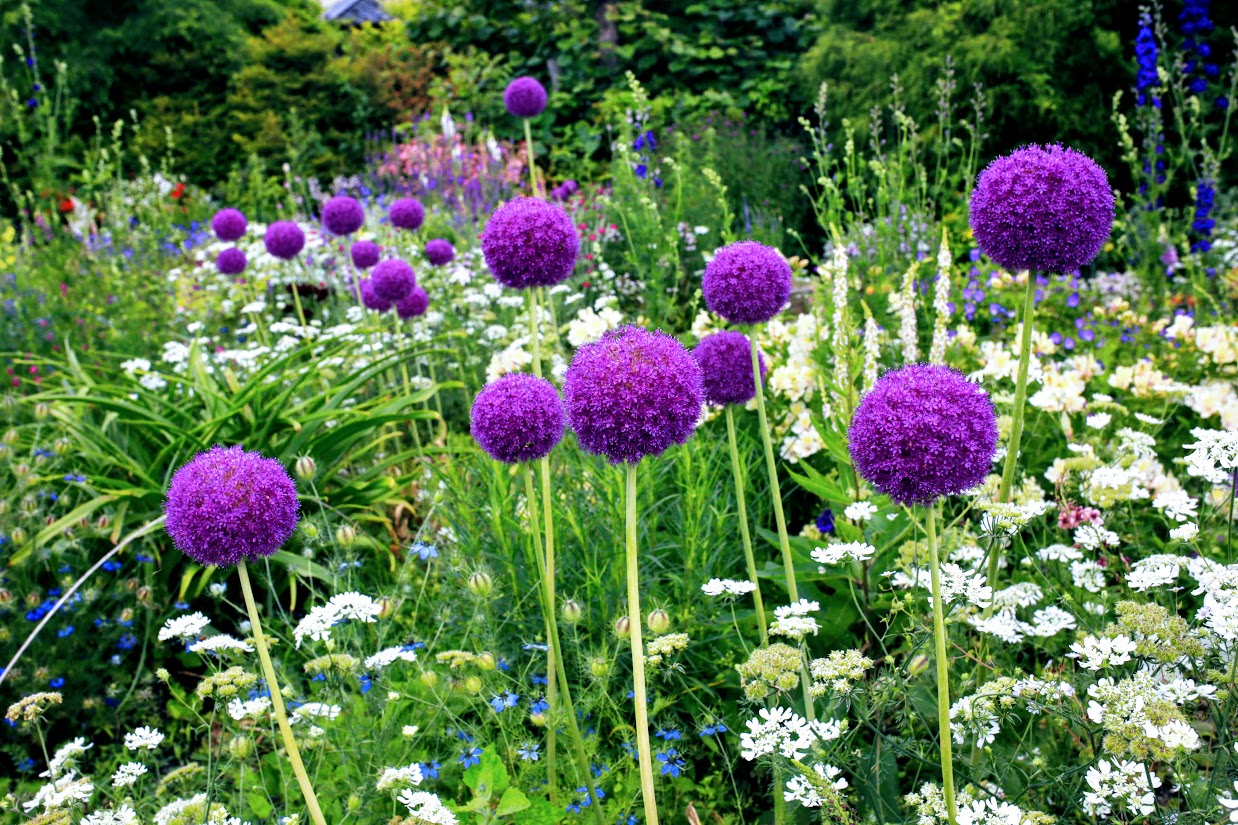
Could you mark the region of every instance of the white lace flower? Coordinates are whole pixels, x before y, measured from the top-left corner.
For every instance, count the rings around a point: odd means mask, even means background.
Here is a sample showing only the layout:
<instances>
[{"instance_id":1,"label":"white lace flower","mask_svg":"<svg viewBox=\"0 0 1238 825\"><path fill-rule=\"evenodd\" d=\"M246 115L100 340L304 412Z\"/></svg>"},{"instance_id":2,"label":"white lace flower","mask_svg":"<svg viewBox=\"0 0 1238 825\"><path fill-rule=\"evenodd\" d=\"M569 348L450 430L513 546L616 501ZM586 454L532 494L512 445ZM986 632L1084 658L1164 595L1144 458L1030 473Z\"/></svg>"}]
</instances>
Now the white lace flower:
<instances>
[{"instance_id":1,"label":"white lace flower","mask_svg":"<svg viewBox=\"0 0 1238 825\"><path fill-rule=\"evenodd\" d=\"M156 749L166 736L157 729L147 726L142 726L131 732L124 734L124 744L127 750L137 750L141 749L152 750Z\"/></svg>"},{"instance_id":2,"label":"white lace flower","mask_svg":"<svg viewBox=\"0 0 1238 825\"><path fill-rule=\"evenodd\" d=\"M140 821L134 809L126 804L122 804L116 808L94 812L82 818L81 825L137 825Z\"/></svg>"},{"instance_id":3,"label":"white lace flower","mask_svg":"<svg viewBox=\"0 0 1238 825\"><path fill-rule=\"evenodd\" d=\"M807 778L801 775L797 775L786 782L786 789L783 795L785 800L789 802L798 802L805 807L812 808L822 807L823 801L813 785ZM813 766L813 770L828 784L838 791L842 791L848 787L848 782L845 778L841 778L842 769L828 764L819 763Z\"/></svg>"},{"instance_id":4,"label":"white lace flower","mask_svg":"<svg viewBox=\"0 0 1238 825\"><path fill-rule=\"evenodd\" d=\"M398 661L412 662L417 660L416 652L409 648L400 646L383 649L365 659L365 668L372 670L382 669Z\"/></svg>"},{"instance_id":5,"label":"white lace flower","mask_svg":"<svg viewBox=\"0 0 1238 825\"><path fill-rule=\"evenodd\" d=\"M137 762L128 762L118 767L112 777L112 783L115 788L122 788L132 786L140 777L148 772L146 766Z\"/></svg>"},{"instance_id":6,"label":"white lace flower","mask_svg":"<svg viewBox=\"0 0 1238 825\"><path fill-rule=\"evenodd\" d=\"M239 721L249 718L255 718L264 714L271 706L271 700L267 697L261 697L251 700L231 699L227 705L227 712L232 719Z\"/></svg>"},{"instance_id":7,"label":"white lace flower","mask_svg":"<svg viewBox=\"0 0 1238 825\"><path fill-rule=\"evenodd\" d=\"M1136 643L1124 634L1113 637L1099 637L1089 634L1082 641L1072 644L1071 649L1079 658L1081 667L1090 670L1096 670L1108 666L1116 666L1127 663L1136 649Z\"/></svg>"},{"instance_id":8,"label":"white lace flower","mask_svg":"<svg viewBox=\"0 0 1238 825\"><path fill-rule=\"evenodd\" d=\"M738 596L753 592L757 586L749 581L744 581L714 578L700 587L702 591L706 596L715 597L722 595Z\"/></svg>"},{"instance_id":9,"label":"white lace flower","mask_svg":"<svg viewBox=\"0 0 1238 825\"><path fill-rule=\"evenodd\" d=\"M741 734L741 754L745 760L751 761L777 752L790 759L802 759L813 743L814 737L805 719L787 708L760 708L759 717L750 719L746 723L748 731Z\"/></svg>"},{"instance_id":10,"label":"white lace flower","mask_svg":"<svg viewBox=\"0 0 1238 825\"><path fill-rule=\"evenodd\" d=\"M811 558L821 565L832 565L837 564L847 559L863 562L870 560L876 552L875 547L862 541L854 542L838 542L815 548L811 553Z\"/></svg>"},{"instance_id":11,"label":"white lace flower","mask_svg":"<svg viewBox=\"0 0 1238 825\"><path fill-rule=\"evenodd\" d=\"M865 501L856 501L849 504L844 510L844 516L848 519L853 521L864 522L868 521L878 512L878 508L874 505Z\"/></svg>"},{"instance_id":12,"label":"white lace flower","mask_svg":"<svg viewBox=\"0 0 1238 825\"><path fill-rule=\"evenodd\" d=\"M158 641L168 641L174 639L187 640L196 638L209 625L209 621L200 611L189 614L175 616L167 620L158 633Z\"/></svg>"},{"instance_id":13,"label":"white lace flower","mask_svg":"<svg viewBox=\"0 0 1238 825\"><path fill-rule=\"evenodd\" d=\"M398 788L405 788L420 785L423 779L422 771L419 765L414 763L403 767L386 767L377 781L376 788L380 793Z\"/></svg>"},{"instance_id":14,"label":"white lace flower","mask_svg":"<svg viewBox=\"0 0 1238 825\"><path fill-rule=\"evenodd\" d=\"M227 634L218 634L190 644L189 651L195 653L241 652L248 653L253 652L254 648L250 645Z\"/></svg>"},{"instance_id":15,"label":"white lace flower","mask_svg":"<svg viewBox=\"0 0 1238 825\"><path fill-rule=\"evenodd\" d=\"M399 802L406 806L412 819L432 825L456 825L457 819L436 794L425 792L417 792L406 789L398 796Z\"/></svg>"}]
</instances>

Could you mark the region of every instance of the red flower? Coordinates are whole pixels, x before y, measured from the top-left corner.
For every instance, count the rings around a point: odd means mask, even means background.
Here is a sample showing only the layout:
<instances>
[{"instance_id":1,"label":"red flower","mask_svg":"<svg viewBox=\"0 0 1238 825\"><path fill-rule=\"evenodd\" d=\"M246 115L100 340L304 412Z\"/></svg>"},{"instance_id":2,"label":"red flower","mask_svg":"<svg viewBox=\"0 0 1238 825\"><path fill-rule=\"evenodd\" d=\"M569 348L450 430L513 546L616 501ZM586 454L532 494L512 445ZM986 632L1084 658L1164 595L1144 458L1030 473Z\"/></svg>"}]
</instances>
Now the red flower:
<instances>
[{"instance_id":1,"label":"red flower","mask_svg":"<svg viewBox=\"0 0 1238 825\"><path fill-rule=\"evenodd\" d=\"M172 198L177 199L183 196L185 191L185 187L184 183L178 183L173 189L170 194Z\"/></svg>"},{"instance_id":2,"label":"red flower","mask_svg":"<svg viewBox=\"0 0 1238 825\"><path fill-rule=\"evenodd\" d=\"M74 211L75 207L73 202L70 198L66 197L58 203L58 208L61 213L68 213Z\"/></svg>"}]
</instances>

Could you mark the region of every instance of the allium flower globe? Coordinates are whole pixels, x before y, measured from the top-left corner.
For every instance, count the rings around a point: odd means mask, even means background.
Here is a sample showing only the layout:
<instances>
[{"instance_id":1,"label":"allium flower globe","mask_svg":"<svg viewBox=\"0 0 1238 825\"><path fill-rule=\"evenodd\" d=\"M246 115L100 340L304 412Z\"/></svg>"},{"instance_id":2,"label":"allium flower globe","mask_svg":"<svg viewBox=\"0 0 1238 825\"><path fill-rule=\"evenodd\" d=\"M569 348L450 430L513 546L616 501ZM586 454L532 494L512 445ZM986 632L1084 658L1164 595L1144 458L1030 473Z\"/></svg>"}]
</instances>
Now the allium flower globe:
<instances>
[{"instance_id":1,"label":"allium flower globe","mask_svg":"<svg viewBox=\"0 0 1238 825\"><path fill-rule=\"evenodd\" d=\"M441 266L446 264L453 260L455 253L453 245L445 239L437 238L427 242L425 248L425 254L428 261L435 266Z\"/></svg>"},{"instance_id":2,"label":"allium flower globe","mask_svg":"<svg viewBox=\"0 0 1238 825\"><path fill-rule=\"evenodd\" d=\"M547 101L547 92L540 82L530 76L523 76L512 80L506 88L504 94L504 104L508 112L512 115L519 118L531 118L541 114L545 109Z\"/></svg>"},{"instance_id":3,"label":"allium flower globe","mask_svg":"<svg viewBox=\"0 0 1238 825\"><path fill-rule=\"evenodd\" d=\"M217 267L220 273L226 275L236 275L245 271L247 264L247 257L243 250L236 247L231 247L221 251L216 259Z\"/></svg>"},{"instance_id":4,"label":"allium flower globe","mask_svg":"<svg viewBox=\"0 0 1238 825\"><path fill-rule=\"evenodd\" d=\"M247 230L247 219L243 212L234 208L225 208L218 211L212 218L211 227L217 238L222 241L229 242L237 240L243 236Z\"/></svg>"},{"instance_id":5,"label":"allium flower globe","mask_svg":"<svg viewBox=\"0 0 1238 825\"><path fill-rule=\"evenodd\" d=\"M553 385L542 378L523 373L509 373L484 387L474 401L471 412L471 432L480 447L495 460L510 464L539 459L548 454L561 439L565 428L563 405Z\"/></svg>"},{"instance_id":6,"label":"allium flower globe","mask_svg":"<svg viewBox=\"0 0 1238 825\"><path fill-rule=\"evenodd\" d=\"M673 445L685 443L691 436L702 411L704 392L701 368L683 344L667 334L625 325L578 349L566 374L564 389L569 421L585 451L606 456L612 463L637 462L643 457L659 455Z\"/></svg>"},{"instance_id":7,"label":"allium flower globe","mask_svg":"<svg viewBox=\"0 0 1238 825\"><path fill-rule=\"evenodd\" d=\"M878 490L900 504L929 504L941 496L957 494L980 485L989 471L998 441L997 417L988 396L980 386L947 366L915 364L885 373L862 398L852 420L848 434L850 454L857 471Z\"/></svg>"},{"instance_id":8,"label":"allium flower globe","mask_svg":"<svg viewBox=\"0 0 1238 825\"><path fill-rule=\"evenodd\" d=\"M383 299L377 296L374 291L371 278L364 278L358 283L357 288L360 299L363 305L368 309L378 312L385 312L392 308L394 302L389 300Z\"/></svg>"},{"instance_id":9,"label":"allium flower globe","mask_svg":"<svg viewBox=\"0 0 1238 825\"><path fill-rule=\"evenodd\" d=\"M296 223L291 221L276 221L268 226L264 238L264 245L268 253L277 258L285 260L289 260L297 256L305 245L305 234Z\"/></svg>"},{"instance_id":10,"label":"allium flower globe","mask_svg":"<svg viewBox=\"0 0 1238 825\"><path fill-rule=\"evenodd\" d=\"M255 559L272 555L285 543L297 525L299 508L295 484L279 462L235 447L217 447L200 454L177 470L172 479L165 504L166 528L178 549L202 565L231 566L242 559Z\"/></svg>"},{"instance_id":11,"label":"allium flower globe","mask_svg":"<svg viewBox=\"0 0 1238 825\"><path fill-rule=\"evenodd\" d=\"M752 241L742 241L720 248L706 267L702 282L703 297L709 310L733 323L752 324L768 321L778 315L788 303L792 287L792 273L790 265L778 250Z\"/></svg>"},{"instance_id":12,"label":"allium flower globe","mask_svg":"<svg viewBox=\"0 0 1238 825\"><path fill-rule=\"evenodd\" d=\"M1012 272L1027 270L1061 273L1076 270L1092 261L1109 238L1114 218L1114 198L1105 171L1087 155L1059 145L1042 146L1030 145L995 160L980 174L970 202L970 224L980 249L997 264Z\"/></svg>"},{"instance_id":13,"label":"allium flower globe","mask_svg":"<svg viewBox=\"0 0 1238 825\"><path fill-rule=\"evenodd\" d=\"M402 198L394 201L389 210L389 217L392 225L399 229L417 230L424 221L425 213L424 208L420 202L413 198Z\"/></svg>"},{"instance_id":14,"label":"allium flower globe","mask_svg":"<svg viewBox=\"0 0 1238 825\"><path fill-rule=\"evenodd\" d=\"M355 266L363 270L374 266L378 263L381 253L381 248L377 243L362 240L352 243L350 249L351 260Z\"/></svg>"},{"instance_id":15,"label":"allium flower globe","mask_svg":"<svg viewBox=\"0 0 1238 825\"><path fill-rule=\"evenodd\" d=\"M409 295L394 304L399 319L406 320L423 315L427 311L429 304L429 297L425 290L419 285L415 285Z\"/></svg>"},{"instance_id":16,"label":"allium flower globe","mask_svg":"<svg viewBox=\"0 0 1238 825\"><path fill-rule=\"evenodd\" d=\"M363 206L354 198L347 196L336 196L327 200L322 209L322 219L324 227L331 233L337 235L349 235L361 228L365 221L365 214Z\"/></svg>"},{"instance_id":17,"label":"allium flower globe","mask_svg":"<svg viewBox=\"0 0 1238 825\"><path fill-rule=\"evenodd\" d=\"M574 269L579 249L579 239L573 221L562 208L539 199L519 197L502 205L492 214L483 231L481 239L484 258L494 277L505 286L518 289L539 286L553 286L568 278Z\"/></svg>"},{"instance_id":18,"label":"allium flower globe","mask_svg":"<svg viewBox=\"0 0 1238 825\"><path fill-rule=\"evenodd\" d=\"M755 397L755 384L752 371L750 341L747 336L737 332L721 331L707 336L701 340L691 353L700 366L703 377L704 396L706 403L718 406L734 404L743 404ZM758 351L758 361L763 382L766 374L766 365L762 354Z\"/></svg>"},{"instance_id":19,"label":"allium flower globe","mask_svg":"<svg viewBox=\"0 0 1238 825\"><path fill-rule=\"evenodd\" d=\"M411 266L402 260L394 259L389 259L381 262L374 267L370 280L374 293L379 299L390 302L396 302L408 297L416 283L415 275Z\"/></svg>"}]
</instances>

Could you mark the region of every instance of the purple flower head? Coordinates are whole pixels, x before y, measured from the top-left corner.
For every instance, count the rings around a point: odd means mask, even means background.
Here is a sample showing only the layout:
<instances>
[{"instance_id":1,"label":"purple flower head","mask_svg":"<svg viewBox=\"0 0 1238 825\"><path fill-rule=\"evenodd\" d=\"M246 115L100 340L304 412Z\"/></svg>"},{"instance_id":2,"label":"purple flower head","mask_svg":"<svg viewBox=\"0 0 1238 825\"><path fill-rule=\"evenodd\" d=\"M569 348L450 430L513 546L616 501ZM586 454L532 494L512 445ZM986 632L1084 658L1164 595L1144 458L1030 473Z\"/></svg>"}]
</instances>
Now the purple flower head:
<instances>
[{"instance_id":1,"label":"purple flower head","mask_svg":"<svg viewBox=\"0 0 1238 825\"><path fill-rule=\"evenodd\" d=\"M295 484L279 462L244 450L239 446L217 447L196 456L176 471L169 486L165 506L167 531L182 552L204 565L229 566L243 559L256 559L274 554L287 540L297 525L299 507Z\"/></svg>"},{"instance_id":2,"label":"purple flower head","mask_svg":"<svg viewBox=\"0 0 1238 825\"><path fill-rule=\"evenodd\" d=\"M702 282L703 295L708 309L733 323L752 324L767 321L777 316L788 303L792 286L792 273L790 265L778 250L752 241L742 241L720 248L706 267Z\"/></svg>"},{"instance_id":3,"label":"purple flower head","mask_svg":"<svg viewBox=\"0 0 1238 825\"><path fill-rule=\"evenodd\" d=\"M530 118L535 117L544 111L547 101L547 92L540 82L529 76L523 76L512 80L506 88L504 94L504 104L508 112L512 115L519 118Z\"/></svg>"},{"instance_id":4,"label":"purple flower head","mask_svg":"<svg viewBox=\"0 0 1238 825\"><path fill-rule=\"evenodd\" d=\"M268 226L264 239L266 251L278 259L289 260L297 256L303 248L305 243L305 234L296 223L291 221L276 221Z\"/></svg>"},{"instance_id":5,"label":"purple flower head","mask_svg":"<svg viewBox=\"0 0 1238 825\"><path fill-rule=\"evenodd\" d=\"M750 339L738 332L724 331L705 336L691 352L702 370L705 402L719 406L745 403L754 397L755 391L751 361ZM766 371L766 365L762 354L757 352L763 384Z\"/></svg>"},{"instance_id":6,"label":"purple flower head","mask_svg":"<svg viewBox=\"0 0 1238 825\"><path fill-rule=\"evenodd\" d=\"M567 372L564 387L569 420L584 451L607 456L612 463L636 462L645 456L655 456L690 439L702 410L704 391L701 367L681 343L667 334L626 325L605 334L601 339L578 349Z\"/></svg>"},{"instance_id":7,"label":"purple flower head","mask_svg":"<svg viewBox=\"0 0 1238 825\"><path fill-rule=\"evenodd\" d=\"M247 229L247 218L241 211L234 208L225 208L220 210L212 217L211 224L212 229L219 240L227 242L235 241L243 236Z\"/></svg>"},{"instance_id":8,"label":"purple flower head","mask_svg":"<svg viewBox=\"0 0 1238 825\"><path fill-rule=\"evenodd\" d=\"M859 474L898 504L929 504L941 496L957 494L982 484L988 472L997 446L998 433L996 413L985 391L955 370L941 365L913 364L883 374L861 400L848 431L850 454Z\"/></svg>"},{"instance_id":9,"label":"purple flower head","mask_svg":"<svg viewBox=\"0 0 1238 825\"><path fill-rule=\"evenodd\" d=\"M1060 145L1040 146L1030 145L995 160L980 174L970 202L970 225L980 248L996 263L1010 272L1025 270L1066 273L1092 262L1109 238L1114 218L1114 198L1105 171L1086 155Z\"/></svg>"},{"instance_id":10,"label":"purple flower head","mask_svg":"<svg viewBox=\"0 0 1238 825\"><path fill-rule=\"evenodd\" d=\"M236 275L242 273L247 267L247 256L242 250L236 247L231 247L221 251L216 260L218 271L225 275Z\"/></svg>"},{"instance_id":11,"label":"purple flower head","mask_svg":"<svg viewBox=\"0 0 1238 825\"><path fill-rule=\"evenodd\" d=\"M406 320L423 315L427 311L429 304L429 296L421 285L415 285L409 295L395 304L396 311L400 319Z\"/></svg>"},{"instance_id":12,"label":"purple flower head","mask_svg":"<svg viewBox=\"0 0 1238 825\"><path fill-rule=\"evenodd\" d=\"M393 202L389 210L389 217L392 225L401 229L416 230L424 223L425 214L424 208L420 202L413 198L401 198Z\"/></svg>"},{"instance_id":13,"label":"purple flower head","mask_svg":"<svg viewBox=\"0 0 1238 825\"><path fill-rule=\"evenodd\" d=\"M495 460L509 464L535 460L547 455L562 438L566 426L563 405L553 385L544 379L523 373L509 373L485 386L477 396L471 409L471 432L480 447Z\"/></svg>"},{"instance_id":14,"label":"purple flower head","mask_svg":"<svg viewBox=\"0 0 1238 825\"><path fill-rule=\"evenodd\" d=\"M371 278L363 278L357 283L357 288L361 302L368 309L378 312L385 312L392 308L394 302L380 298L375 293L373 287Z\"/></svg>"},{"instance_id":15,"label":"purple flower head","mask_svg":"<svg viewBox=\"0 0 1238 825\"><path fill-rule=\"evenodd\" d=\"M382 247L371 241L355 241L350 248L350 253L353 264L363 270L372 267L379 262Z\"/></svg>"},{"instance_id":16,"label":"purple flower head","mask_svg":"<svg viewBox=\"0 0 1238 825\"><path fill-rule=\"evenodd\" d=\"M455 254L455 250L451 243L444 239L435 238L427 242L425 246L425 253L428 260L433 266L441 266L446 264L453 260Z\"/></svg>"},{"instance_id":17,"label":"purple flower head","mask_svg":"<svg viewBox=\"0 0 1238 825\"><path fill-rule=\"evenodd\" d=\"M416 283L414 271L410 265L400 259L388 259L379 263L373 270L370 280L375 296L384 301L391 302L397 302L407 297L412 291Z\"/></svg>"},{"instance_id":18,"label":"purple flower head","mask_svg":"<svg viewBox=\"0 0 1238 825\"><path fill-rule=\"evenodd\" d=\"M361 228L365 221L365 212L360 202L350 196L336 196L327 200L322 209L322 222L327 231L335 235L349 235Z\"/></svg>"},{"instance_id":19,"label":"purple flower head","mask_svg":"<svg viewBox=\"0 0 1238 825\"><path fill-rule=\"evenodd\" d=\"M481 239L484 258L494 277L505 286L518 289L537 286L553 286L568 278L574 269L579 247L579 239L571 219L563 209L540 199L521 197L505 203L492 214L483 231Z\"/></svg>"}]
</instances>

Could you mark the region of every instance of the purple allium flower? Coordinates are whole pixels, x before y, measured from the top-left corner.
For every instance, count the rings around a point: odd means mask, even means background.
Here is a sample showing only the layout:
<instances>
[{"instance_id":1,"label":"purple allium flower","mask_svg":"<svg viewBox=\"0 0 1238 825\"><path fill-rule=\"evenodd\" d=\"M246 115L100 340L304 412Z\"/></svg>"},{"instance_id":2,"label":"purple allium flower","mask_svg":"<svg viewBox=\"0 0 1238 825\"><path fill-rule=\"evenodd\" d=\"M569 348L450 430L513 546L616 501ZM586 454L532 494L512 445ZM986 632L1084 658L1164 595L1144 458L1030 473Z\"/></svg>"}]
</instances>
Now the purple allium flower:
<instances>
[{"instance_id":1,"label":"purple allium flower","mask_svg":"<svg viewBox=\"0 0 1238 825\"><path fill-rule=\"evenodd\" d=\"M296 223L291 221L276 221L268 226L264 239L264 244L267 252L277 258L288 260L297 256L303 248L305 243L305 234Z\"/></svg>"},{"instance_id":2,"label":"purple allium flower","mask_svg":"<svg viewBox=\"0 0 1238 825\"><path fill-rule=\"evenodd\" d=\"M574 269L579 249L579 240L573 221L562 208L537 198L521 197L505 203L492 214L483 231L481 239L484 258L494 277L505 286L518 289L537 286L553 286L568 278Z\"/></svg>"},{"instance_id":3,"label":"purple allium flower","mask_svg":"<svg viewBox=\"0 0 1238 825\"><path fill-rule=\"evenodd\" d=\"M584 451L607 456L612 463L636 462L645 456L655 456L690 439L702 410L704 392L701 368L679 341L661 331L651 332L627 324L578 349L567 372L564 387L569 420Z\"/></svg>"},{"instance_id":4,"label":"purple allium flower","mask_svg":"<svg viewBox=\"0 0 1238 825\"><path fill-rule=\"evenodd\" d=\"M365 211L360 202L350 196L336 196L327 200L322 209L322 221L325 228L331 233L337 235L349 235L361 228L365 221Z\"/></svg>"},{"instance_id":5,"label":"purple allium flower","mask_svg":"<svg viewBox=\"0 0 1238 825\"><path fill-rule=\"evenodd\" d=\"M545 379L523 373L509 373L483 387L474 401L471 412L471 433L481 448L496 461L512 464L539 459L548 454L561 439L566 428L563 405L553 385Z\"/></svg>"},{"instance_id":6,"label":"purple allium flower","mask_svg":"<svg viewBox=\"0 0 1238 825\"><path fill-rule=\"evenodd\" d=\"M1030 145L995 160L980 174L970 202L970 225L980 248L995 262L1012 273L1024 270L1064 273L1077 269L1093 261L1110 235L1114 217L1114 198L1105 171L1086 155L1060 145L1040 146Z\"/></svg>"},{"instance_id":7,"label":"purple allium flower","mask_svg":"<svg viewBox=\"0 0 1238 825\"><path fill-rule=\"evenodd\" d=\"M453 260L455 252L454 248L451 243L444 239L436 238L427 242L425 246L425 253L428 260L433 266L441 266L446 264Z\"/></svg>"},{"instance_id":8,"label":"purple allium flower","mask_svg":"<svg viewBox=\"0 0 1238 825\"><path fill-rule=\"evenodd\" d=\"M750 339L739 332L721 331L707 336L701 340L691 353L700 366L703 376L704 395L706 403L720 406L745 403L754 397L755 391L751 361ZM758 359L763 383L766 373L766 365L762 354L758 351Z\"/></svg>"},{"instance_id":9,"label":"purple allium flower","mask_svg":"<svg viewBox=\"0 0 1238 825\"><path fill-rule=\"evenodd\" d=\"M851 458L860 475L899 504L929 504L942 495L956 494L980 485L989 471L998 440L996 413L985 391L955 370L941 365L913 364L883 374L861 400L848 431Z\"/></svg>"},{"instance_id":10,"label":"purple allium flower","mask_svg":"<svg viewBox=\"0 0 1238 825\"><path fill-rule=\"evenodd\" d=\"M290 536L297 525L299 507L295 485L280 462L243 450L241 446L216 447L197 456L175 472L169 487L165 506L167 531L181 551L203 565L230 566L243 559L255 559L274 554Z\"/></svg>"},{"instance_id":11,"label":"purple allium flower","mask_svg":"<svg viewBox=\"0 0 1238 825\"><path fill-rule=\"evenodd\" d=\"M706 267L702 282L703 297L709 310L733 323L752 324L768 321L778 315L789 301L792 285L792 273L790 265L778 250L752 241L742 241L720 248Z\"/></svg>"},{"instance_id":12,"label":"purple allium flower","mask_svg":"<svg viewBox=\"0 0 1238 825\"><path fill-rule=\"evenodd\" d=\"M382 300L390 302L396 302L408 297L416 283L414 271L410 265L400 259L388 259L379 263L373 270L370 281L375 296Z\"/></svg>"},{"instance_id":13,"label":"purple allium flower","mask_svg":"<svg viewBox=\"0 0 1238 825\"><path fill-rule=\"evenodd\" d=\"M247 267L247 257L243 250L236 247L231 247L221 251L216 258L219 273L226 275L236 275L242 273Z\"/></svg>"},{"instance_id":14,"label":"purple allium flower","mask_svg":"<svg viewBox=\"0 0 1238 825\"><path fill-rule=\"evenodd\" d=\"M535 117L544 111L547 101L547 92L540 82L529 76L523 76L512 80L506 88L504 94L504 104L508 112L512 115L519 118L530 118Z\"/></svg>"},{"instance_id":15,"label":"purple allium flower","mask_svg":"<svg viewBox=\"0 0 1238 825\"><path fill-rule=\"evenodd\" d=\"M212 217L211 224L212 229L219 240L227 242L235 241L243 236L247 229L247 220L243 212L234 208L225 208L220 210Z\"/></svg>"},{"instance_id":16,"label":"purple allium flower","mask_svg":"<svg viewBox=\"0 0 1238 825\"><path fill-rule=\"evenodd\" d=\"M380 298L375 293L373 287L371 278L362 278L357 285L357 289L362 304L368 309L378 312L385 312L392 308L394 302Z\"/></svg>"},{"instance_id":17,"label":"purple allium flower","mask_svg":"<svg viewBox=\"0 0 1238 825\"><path fill-rule=\"evenodd\" d=\"M415 285L409 295L395 304L396 311L400 319L406 320L423 315L429 307L429 297L425 290L419 285Z\"/></svg>"},{"instance_id":18,"label":"purple allium flower","mask_svg":"<svg viewBox=\"0 0 1238 825\"><path fill-rule=\"evenodd\" d=\"M361 269L368 269L378 263L381 253L381 248L378 244L371 241L355 241L350 248L350 253L353 264Z\"/></svg>"},{"instance_id":19,"label":"purple allium flower","mask_svg":"<svg viewBox=\"0 0 1238 825\"><path fill-rule=\"evenodd\" d=\"M389 217L392 225L399 229L417 230L424 221L425 213L424 208L420 202L413 198L401 198L393 202L389 210Z\"/></svg>"}]
</instances>

